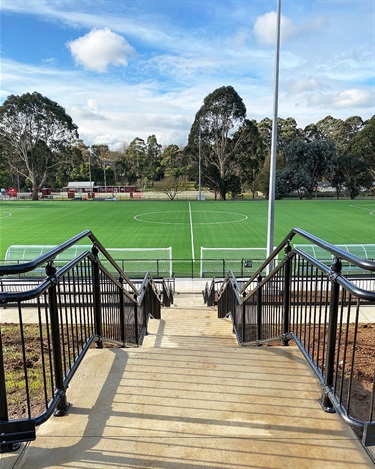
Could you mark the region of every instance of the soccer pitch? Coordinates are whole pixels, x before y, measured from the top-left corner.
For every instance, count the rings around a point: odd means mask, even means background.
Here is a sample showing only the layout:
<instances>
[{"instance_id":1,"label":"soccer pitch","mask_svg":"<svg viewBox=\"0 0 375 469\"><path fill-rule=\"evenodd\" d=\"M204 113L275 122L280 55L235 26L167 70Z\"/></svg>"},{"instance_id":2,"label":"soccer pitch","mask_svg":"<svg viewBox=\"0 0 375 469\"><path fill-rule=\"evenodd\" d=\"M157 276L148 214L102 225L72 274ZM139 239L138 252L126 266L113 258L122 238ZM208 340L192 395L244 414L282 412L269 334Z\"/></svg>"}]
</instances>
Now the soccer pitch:
<instances>
[{"instance_id":1,"label":"soccer pitch","mask_svg":"<svg viewBox=\"0 0 375 469\"><path fill-rule=\"evenodd\" d=\"M0 201L0 259L4 259L7 248L11 245L56 245L87 229L91 230L106 248L129 248L172 247L174 259L199 259L201 246L220 248L266 247L268 201L128 201L124 202L102 201L28 201ZM308 200L284 200L275 202L275 246L279 243L293 227L299 227L333 244L375 244L375 200ZM302 239L296 239L295 243L307 243Z\"/></svg>"}]
</instances>

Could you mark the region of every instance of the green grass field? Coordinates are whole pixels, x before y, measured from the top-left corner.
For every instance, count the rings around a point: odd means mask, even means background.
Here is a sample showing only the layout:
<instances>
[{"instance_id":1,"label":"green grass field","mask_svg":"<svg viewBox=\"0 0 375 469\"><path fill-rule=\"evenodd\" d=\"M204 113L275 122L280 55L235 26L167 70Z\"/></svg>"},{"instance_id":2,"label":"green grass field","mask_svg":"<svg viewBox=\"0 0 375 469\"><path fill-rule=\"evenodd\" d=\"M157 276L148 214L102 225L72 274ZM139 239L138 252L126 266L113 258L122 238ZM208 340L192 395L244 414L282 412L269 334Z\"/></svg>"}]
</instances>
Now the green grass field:
<instances>
[{"instance_id":1,"label":"green grass field","mask_svg":"<svg viewBox=\"0 0 375 469\"><path fill-rule=\"evenodd\" d=\"M20 244L55 245L66 240L86 229L90 229L106 248L173 247L173 258L191 259L193 249L196 260L200 257L200 247L266 247L268 202L264 201L172 201L132 201L122 202L104 201L100 202L44 201L33 202L15 201L0 201L0 259L4 259L6 250L11 245ZM360 200L356 201L316 200L306 201L275 201L275 245L279 243L293 227L299 227L334 244L370 244L375 243L375 200ZM305 241L296 239L296 242L305 243Z\"/></svg>"}]
</instances>

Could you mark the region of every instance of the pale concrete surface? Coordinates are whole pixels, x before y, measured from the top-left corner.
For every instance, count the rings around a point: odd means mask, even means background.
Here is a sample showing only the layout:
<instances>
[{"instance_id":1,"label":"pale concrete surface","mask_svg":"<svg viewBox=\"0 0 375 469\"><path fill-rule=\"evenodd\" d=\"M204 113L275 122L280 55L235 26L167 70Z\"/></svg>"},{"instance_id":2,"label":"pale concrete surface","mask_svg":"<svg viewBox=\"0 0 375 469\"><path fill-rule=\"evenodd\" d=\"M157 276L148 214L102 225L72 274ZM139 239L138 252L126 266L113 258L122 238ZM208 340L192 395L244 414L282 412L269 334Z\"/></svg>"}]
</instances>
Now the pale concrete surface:
<instances>
[{"instance_id":1,"label":"pale concrete surface","mask_svg":"<svg viewBox=\"0 0 375 469\"><path fill-rule=\"evenodd\" d=\"M16 454L3 456L1 469L82 468L230 469L257 468L374 468L373 464L353 433L336 415L323 413L319 405L320 389L315 378L297 349L284 347L243 348L238 346L233 336L230 320L218 320L213 308L190 306L199 299L185 295L176 295L175 307L163 310L161 320L151 320L144 347L137 349L90 350L70 385L67 396L73 407L64 418L52 418L38 429L37 439Z\"/></svg>"},{"instance_id":2,"label":"pale concrete surface","mask_svg":"<svg viewBox=\"0 0 375 469\"><path fill-rule=\"evenodd\" d=\"M203 301L203 296L201 292L194 292L194 290L189 290L189 286L186 284L186 290L178 290L183 293L176 294L172 308L172 309L185 298L189 298L188 303L191 307L195 307L197 305L202 305ZM19 313L17 308L13 307L7 308L0 308L0 323L4 324L9 323L17 323L19 320ZM359 323L375 323L375 306L361 306L359 314ZM38 322L38 318L37 309L32 307L22 308L22 319L25 324ZM355 319L355 311L352 307L351 312L352 323ZM343 321L346 322L346 308L344 308L343 315Z\"/></svg>"}]
</instances>

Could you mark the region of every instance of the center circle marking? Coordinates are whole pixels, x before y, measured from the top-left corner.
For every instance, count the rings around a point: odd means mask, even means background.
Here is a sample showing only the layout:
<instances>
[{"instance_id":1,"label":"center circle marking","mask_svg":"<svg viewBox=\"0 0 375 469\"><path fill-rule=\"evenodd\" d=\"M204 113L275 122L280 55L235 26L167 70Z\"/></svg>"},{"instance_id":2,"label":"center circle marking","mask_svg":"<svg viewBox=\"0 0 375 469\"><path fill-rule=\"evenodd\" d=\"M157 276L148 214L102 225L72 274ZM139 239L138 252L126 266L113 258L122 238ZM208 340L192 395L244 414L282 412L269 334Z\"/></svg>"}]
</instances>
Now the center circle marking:
<instances>
[{"instance_id":1,"label":"center circle marking","mask_svg":"<svg viewBox=\"0 0 375 469\"><path fill-rule=\"evenodd\" d=\"M149 215L160 215L182 213L186 214L188 212L182 211L171 211L169 212L147 212L135 215L134 219L140 222L155 224L170 225L189 225L191 221L187 222L178 222L157 220L157 221L150 220L144 219ZM231 220L227 221L203 222L194 222L194 215L192 225L205 225L226 224L242 222L248 219L248 216L241 213L233 212L207 211L196 212L202 214L218 214L237 215L238 219Z\"/></svg>"}]
</instances>

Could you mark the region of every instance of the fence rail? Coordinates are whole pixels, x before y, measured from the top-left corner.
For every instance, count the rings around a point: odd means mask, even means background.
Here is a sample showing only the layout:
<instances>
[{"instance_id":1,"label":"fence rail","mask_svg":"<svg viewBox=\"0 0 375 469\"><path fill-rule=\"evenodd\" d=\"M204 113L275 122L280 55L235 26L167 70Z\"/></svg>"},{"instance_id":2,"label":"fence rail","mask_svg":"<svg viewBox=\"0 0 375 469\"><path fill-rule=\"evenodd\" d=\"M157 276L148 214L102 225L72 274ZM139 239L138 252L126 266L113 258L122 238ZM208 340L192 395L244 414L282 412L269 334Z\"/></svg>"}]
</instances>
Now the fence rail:
<instances>
[{"instance_id":1,"label":"fence rail","mask_svg":"<svg viewBox=\"0 0 375 469\"><path fill-rule=\"evenodd\" d=\"M321 406L327 411L335 411L360 434L365 445L375 445L375 368L367 367L364 375L362 364L364 359L373 364L375 360L374 350L370 348L364 349L360 342L360 323L362 315L370 316L375 324L375 293L373 289L374 282L375 262L359 258L301 230L294 228L273 253L244 285L239 285L233 273L229 272L217 292L219 317L231 316L239 344L260 345L278 340L286 347L292 339L299 348L320 381L322 388ZM334 260L330 268L301 249L292 249L290 242L293 237L298 235L318 245L334 256ZM342 274L342 260L354 265L366 272L363 276L352 280ZM273 259L283 249L286 257L274 267ZM206 298L211 299L212 295L206 293Z\"/></svg>"},{"instance_id":2,"label":"fence rail","mask_svg":"<svg viewBox=\"0 0 375 469\"><path fill-rule=\"evenodd\" d=\"M174 297L171 285L163 284L161 291L147 273L137 289L90 231L85 231L35 260L24 264L0 266L0 275L16 275L22 272L30 272L46 263L46 274L44 279L26 288L9 289L0 292L0 305L16 305L17 319L13 324L0 323L0 452L15 450L21 442L35 440L35 428L46 421L52 414L63 415L68 407L66 392L69 383L89 348L94 345L100 349L107 342L121 346L140 346L146 333L149 317L160 318L162 296L171 303ZM92 251L85 251L59 269L53 264L54 257L78 240L89 237L93 244ZM101 258L105 259L117 273L116 277L104 267ZM8 314L5 308L3 316Z\"/></svg>"}]
</instances>

